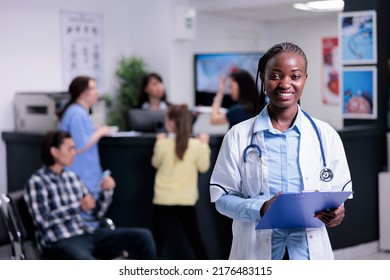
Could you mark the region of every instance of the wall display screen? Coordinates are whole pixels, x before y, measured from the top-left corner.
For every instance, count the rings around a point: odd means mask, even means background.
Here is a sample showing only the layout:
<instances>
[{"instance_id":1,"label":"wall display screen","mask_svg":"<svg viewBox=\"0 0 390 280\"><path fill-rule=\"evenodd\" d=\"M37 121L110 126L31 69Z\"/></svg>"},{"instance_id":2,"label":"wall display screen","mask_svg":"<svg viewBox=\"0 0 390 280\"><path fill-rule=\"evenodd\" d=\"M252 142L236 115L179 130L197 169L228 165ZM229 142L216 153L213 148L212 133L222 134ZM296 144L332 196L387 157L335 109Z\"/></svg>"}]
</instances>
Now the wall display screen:
<instances>
[{"instance_id":1,"label":"wall display screen","mask_svg":"<svg viewBox=\"0 0 390 280\"><path fill-rule=\"evenodd\" d=\"M209 53L195 54L194 59L195 87L195 105L211 106L215 94L218 89L221 75L228 77L230 74L238 69L243 69L249 72L255 80L259 60L262 54L261 52L237 52L235 53ZM221 106L226 107L230 107L233 103L233 102L227 93ZM225 89L228 89L227 84Z\"/></svg>"}]
</instances>

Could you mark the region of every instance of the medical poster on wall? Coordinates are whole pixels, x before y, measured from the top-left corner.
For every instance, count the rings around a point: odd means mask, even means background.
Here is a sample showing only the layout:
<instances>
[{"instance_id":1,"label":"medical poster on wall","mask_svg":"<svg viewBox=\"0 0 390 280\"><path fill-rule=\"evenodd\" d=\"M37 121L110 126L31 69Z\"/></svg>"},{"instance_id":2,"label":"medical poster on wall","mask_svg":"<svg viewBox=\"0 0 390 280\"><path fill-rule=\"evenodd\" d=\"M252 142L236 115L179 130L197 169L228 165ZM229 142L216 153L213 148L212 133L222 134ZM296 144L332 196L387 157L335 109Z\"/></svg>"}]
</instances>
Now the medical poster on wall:
<instances>
[{"instance_id":1,"label":"medical poster on wall","mask_svg":"<svg viewBox=\"0 0 390 280\"><path fill-rule=\"evenodd\" d=\"M376 81L377 77L377 69L373 66L363 66L361 67L344 67L342 73L341 85L342 95L342 114L345 119L377 119L377 85Z\"/></svg>"},{"instance_id":2,"label":"medical poster on wall","mask_svg":"<svg viewBox=\"0 0 390 280\"><path fill-rule=\"evenodd\" d=\"M377 56L376 49L377 51L376 32L376 11L361 11L359 12L350 12L340 13L338 16L339 39L341 51L341 62L343 65L348 64L376 64L377 60Z\"/></svg>"},{"instance_id":3,"label":"medical poster on wall","mask_svg":"<svg viewBox=\"0 0 390 280\"><path fill-rule=\"evenodd\" d=\"M322 79L321 84L322 98L322 102L324 105L335 106L339 105L339 65L338 42L338 37L326 37L322 39Z\"/></svg>"},{"instance_id":4,"label":"medical poster on wall","mask_svg":"<svg viewBox=\"0 0 390 280\"><path fill-rule=\"evenodd\" d=\"M62 44L63 66L63 83L64 89L68 89L70 83L73 78L80 75L85 75L90 76L96 79L98 88L100 94L104 93L102 54L102 15L98 14L83 13L75 12L61 11L61 24Z\"/></svg>"}]
</instances>

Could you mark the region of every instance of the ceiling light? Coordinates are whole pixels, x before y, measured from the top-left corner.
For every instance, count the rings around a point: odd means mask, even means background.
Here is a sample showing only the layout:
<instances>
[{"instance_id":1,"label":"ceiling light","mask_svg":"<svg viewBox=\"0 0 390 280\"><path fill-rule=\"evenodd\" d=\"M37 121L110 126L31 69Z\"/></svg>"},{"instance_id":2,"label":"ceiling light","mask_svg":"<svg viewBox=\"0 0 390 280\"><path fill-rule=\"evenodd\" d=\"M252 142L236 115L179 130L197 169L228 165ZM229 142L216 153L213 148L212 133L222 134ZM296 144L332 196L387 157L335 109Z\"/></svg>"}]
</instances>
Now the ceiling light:
<instances>
[{"instance_id":1,"label":"ceiling light","mask_svg":"<svg viewBox=\"0 0 390 280\"><path fill-rule=\"evenodd\" d=\"M292 6L296 9L304 10L306 11L321 12L342 11L343 11L344 5L344 1L342 0L328 0L324 1L312 1L304 3L296 3Z\"/></svg>"}]
</instances>

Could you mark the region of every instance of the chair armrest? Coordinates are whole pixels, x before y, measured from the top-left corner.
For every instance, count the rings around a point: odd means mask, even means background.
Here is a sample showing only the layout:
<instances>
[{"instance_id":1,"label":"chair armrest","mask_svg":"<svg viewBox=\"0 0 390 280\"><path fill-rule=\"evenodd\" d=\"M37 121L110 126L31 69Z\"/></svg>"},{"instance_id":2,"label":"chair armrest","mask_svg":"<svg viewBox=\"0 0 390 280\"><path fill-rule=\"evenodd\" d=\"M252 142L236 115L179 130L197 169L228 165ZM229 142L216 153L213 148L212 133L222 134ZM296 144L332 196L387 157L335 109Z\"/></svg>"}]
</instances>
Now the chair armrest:
<instances>
[{"instance_id":1,"label":"chair armrest","mask_svg":"<svg viewBox=\"0 0 390 280\"><path fill-rule=\"evenodd\" d=\"M116 227L114 223L111 219L107 217L103 217L100 221L101 226L104 227L108 228L112 230L114 230Z\"/></svg>"}]
</instances>

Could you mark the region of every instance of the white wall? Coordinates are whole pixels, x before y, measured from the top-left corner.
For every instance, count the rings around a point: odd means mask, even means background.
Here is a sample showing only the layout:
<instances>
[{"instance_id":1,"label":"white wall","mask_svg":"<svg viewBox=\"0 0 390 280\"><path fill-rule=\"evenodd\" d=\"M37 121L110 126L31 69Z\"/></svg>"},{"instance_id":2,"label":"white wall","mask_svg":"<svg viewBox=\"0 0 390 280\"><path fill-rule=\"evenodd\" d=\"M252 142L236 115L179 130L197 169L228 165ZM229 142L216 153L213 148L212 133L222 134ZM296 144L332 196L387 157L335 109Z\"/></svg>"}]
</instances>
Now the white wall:
<instances>
[{"instance_id":1,"label":"white wall","mask_svg":"<svg viewBox=\"0 0 390 280\"><path fill-rule=\"evenodd\" d=\"M130 22L128 26L123 26L121 32L130 36L133 54L143 57L145 59L148 69L160 73L164 79L168 81L167 73L169 73L170 51L172 34L171 13L171 8L170 4L171 0L158 1L154 0L145 0L141 1L135 0L130 0L131 4L127 14Z\"/></svg>"},{"instance_id":2,"label":"white wall","mask_svg":"<svg viewBox=\"0 0 390 280\"><path fill-rule=\"evenodd\" d=\"M104 64L104 78L107 91L114 92L117 86L114 73L119 57L123 54L131 54L130 43L130 35L127 30L130 22L128 14L130 4L128 0L85 0L81 1L75 0L36 0L32 1L26 0L0 0L0 36L1 40L0 57L0 75L1 79L0 88L0 131L14 131L13 104L14 94L19 91L61 91L66 90L62 83L62 64L59 15L61 10L95 13L103 14L104 30L103 38ZM6 188L6 162L4 141L0 141L0 191L4 192Z\"/></svg>"},{"instance_id":3,"label":"white wall","mask_svg":"<svg viewBox=\"0 0 390 280\"><path fill-rule=\"evenodd\" d=\"M194 40L176 40L174 25L175 6L189 6L189 0L82 0L0 0L0 36L1 40L0 57L0 131L14 131L13 104L14 93L20 91L54 91L67 90L62 83L62 66L59 13L63 10L103 14L103 44L104 82L106 91L111 94L116 94L118 85L115 75L118 60L121 56L134 54L144 57L149 69L160 73L165 81L169 99L174 102L185 102L193 105L194 100L193 71L193 54L197 52L240 51L265 50L276 42L290 40L301 45L309 57L310 76L302 103L307 111L317 117L327 120L328 115L338 117L338 110L331 108L325 108L320 104L319 85L320 39L324 35L337 35L336 18L286 22L268 24L259 22L218 17L198 13L196 19L196 35ZM6 191L6 160L4 142L0 141L0 192ZM339 122L332 119L331 123Z\"/></svg>"},{"instance_id":4,"label":"white wall","mask_svg":"<svg viewBox=\"0 0 390 280\"><path fill-rule=\"evenodd\" d=\"M197 31L193 46L194 48L194 52L220 52L227 51L225 52L242 51L258 51L260 47L260 41L265 33L263 30L264 23L253 21L244 20L213 16L208 14L199 13L197 17Z\"/></svg>"}]
</instances>

